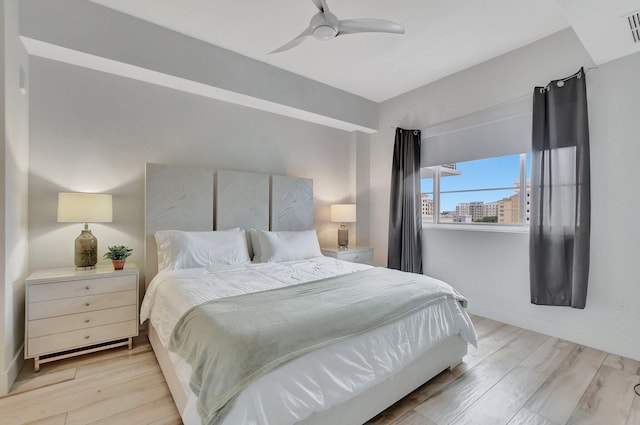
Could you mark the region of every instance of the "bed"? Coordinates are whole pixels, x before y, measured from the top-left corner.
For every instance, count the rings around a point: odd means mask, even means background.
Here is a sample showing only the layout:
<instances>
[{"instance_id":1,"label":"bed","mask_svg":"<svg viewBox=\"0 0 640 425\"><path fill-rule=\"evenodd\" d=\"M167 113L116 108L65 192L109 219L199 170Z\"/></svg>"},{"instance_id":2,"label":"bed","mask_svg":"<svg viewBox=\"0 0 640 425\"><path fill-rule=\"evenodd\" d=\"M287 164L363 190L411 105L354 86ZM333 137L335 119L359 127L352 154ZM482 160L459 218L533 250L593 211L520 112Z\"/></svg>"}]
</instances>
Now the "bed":
<instances>
[{"instance_id":1,"label":"bed","mask_svg":"<svg viewBox=\"0 0 640 425\"><path fill-rule=\"evenodd\" d=\"M214 410L215 417L202 413L212 401L202 399L200 380L194 392L194 376L202 369L223 372L235 368L207 369L192 362L190 350L182 351L177 345L196 323L189 315L210 307L236 314L245 310L227 304L251 299L251 313L268 322L270 310L277 310L275 322L279 322L282 309L278 303L284 294L295 293L292 299L311 310L335 290L347 291L335 296L349 305L360 305L347 298L357 296L373 279L392 281L397 275L386 276L389 270L322 257L313 230L313 193L311 180L281 176L208 170L204 168L147 164L146 185L146 293L141 310L141 321L147 321L149 338L184 424L214 423L223 425L240 424L362 424L442 371L461 362L469 343L475 344L475 332L463 307L465 300L446 284L425 276L416 285L431 285L438 290L436 300L418 301L422 307L408 306L402 314L391 312L374 327L351 330L344 334L327 336L324 343L307 345L294 356L276 356L280 361L249 380ZM213 250L226 246L213 254L169 257L173 247L197 246L202 235L217 238ZM219 341L235 341L226 337L194 338L199 345L226 347ZM312 321L326 323L333 314L316 313ZM207 373L201 378L205 385L215 386L216 378ZM363 314L354 313L356 317L343 318L341 323L357 322ZM297 324L304 322L295 310L293 318L284 321ZM311 292L321 293L307 302L302 297ZM216 372L219 382L225 382L226 375ZM406 282L398 282L394 287L407 287ZM237 353L238 363L244 360L242 353ZM233 321L248 323L231 315ZM308 333L296 331L290 337ZM319 290L320 284L332 288Z\"/></svg>"}]
</instances>

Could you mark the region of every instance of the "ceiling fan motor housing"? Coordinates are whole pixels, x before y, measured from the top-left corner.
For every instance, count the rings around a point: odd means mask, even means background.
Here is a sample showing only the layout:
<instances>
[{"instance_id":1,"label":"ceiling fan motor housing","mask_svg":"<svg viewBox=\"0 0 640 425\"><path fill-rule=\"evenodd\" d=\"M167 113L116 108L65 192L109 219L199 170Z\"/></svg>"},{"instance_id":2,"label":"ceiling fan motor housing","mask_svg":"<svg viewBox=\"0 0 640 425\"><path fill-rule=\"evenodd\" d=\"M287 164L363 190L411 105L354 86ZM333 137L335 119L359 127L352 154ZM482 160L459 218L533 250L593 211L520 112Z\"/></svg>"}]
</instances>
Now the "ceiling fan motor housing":
<instances>
[{"instance_id":1,"label":"ceiling fan motor housing","mask_svg":"<svg viewBox=\"0 0 640 425\"><path fill-rule=\"evenodd\" d=\"M328 40L334 38L337 34L337 33L336 29L328 25L323 25L316 27L313 31L313 35L316 39L321 40Z\"/></svg>"},{"instance_id":2,"label":"ceiling fan motor housing","mask_svg":"<svg viewBox=\"0 0 640 425\"><path fill-rule=\"evenodd\" d=\"M335 15L325 10L324 13L320 12L313 16L310 23L311 28L313 28L312 35L319 40L329 40L336 37L338 33L338 27L339 21Z\"/></svg>"}]
</instances>

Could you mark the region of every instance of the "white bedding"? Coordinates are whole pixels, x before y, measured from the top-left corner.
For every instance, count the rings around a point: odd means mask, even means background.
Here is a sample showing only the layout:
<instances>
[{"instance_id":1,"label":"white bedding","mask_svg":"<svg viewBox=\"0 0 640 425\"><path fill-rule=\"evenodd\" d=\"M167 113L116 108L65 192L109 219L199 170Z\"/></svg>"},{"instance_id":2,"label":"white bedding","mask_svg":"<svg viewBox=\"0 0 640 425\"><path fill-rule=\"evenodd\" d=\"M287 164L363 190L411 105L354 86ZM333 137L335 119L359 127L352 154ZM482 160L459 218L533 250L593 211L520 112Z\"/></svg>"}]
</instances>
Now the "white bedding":
<instances>
[{"instance_id":1,"label":"white bedding","mask_svg":"<svg viewBox=\"0 0 640 425\"><path fill-rule=\"evenodd\" d=\"M407 365L427 350L451 335L459 334L466 341L475 345L476 337L471 322L459 303L453 300L447 300L433 304L424 310L370 332L331 345L300 357L256 380L238 395L230 412L224 419L223 425L241 424L280 425L293 424L306 418L316 411L326 410L338 403L356 395L387 378L396 371ZM362 270L370 266L346 262L326 257L317 257L309 260L278 263L262 263L217 267L213 269L190 269L159 273L150 284L141 308L141 322L150 319L162 343L166 347L173 328L181 316L193 306L209 300L285 286ZM187 425L200 423L195 408L195 395L188 390L190 367L177 355L169 353L189 400L182 418Z\"/></svg>"}]
</instances>

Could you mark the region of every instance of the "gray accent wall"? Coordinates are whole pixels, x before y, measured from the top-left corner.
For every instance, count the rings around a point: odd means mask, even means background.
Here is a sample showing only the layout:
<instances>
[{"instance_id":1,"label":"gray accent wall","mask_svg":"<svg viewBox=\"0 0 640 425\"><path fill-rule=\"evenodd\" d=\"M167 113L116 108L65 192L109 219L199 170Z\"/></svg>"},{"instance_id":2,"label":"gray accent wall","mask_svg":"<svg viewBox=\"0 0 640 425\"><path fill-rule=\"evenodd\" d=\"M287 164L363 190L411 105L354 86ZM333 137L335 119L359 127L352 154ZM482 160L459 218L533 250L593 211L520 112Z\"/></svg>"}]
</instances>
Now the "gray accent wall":
<instances>
[{"instance_id":1,"label":"gray accent wall","mask_svg":"<svg viewBox=\"0 0 640 425\"><path fill-rule=\"evenodd\" d=\"M30 270L46 267L60 267L73 264L73 242L81 230L82 224L56 223L57 191L101 192L113 194L113 223L90 224L91 228L98 241L100 255L111 244L125 244L135 248L131 261L143 268L144 212L144 177L145 163L200 166L211 169L283 175L314 179L314 223L322 244L334 244L336 227L323 218L331 203L356 197L353 188L354 141L351 133L134 80L36 57L31 57L31 136L29 184L29 238Z\"/></svg>"}]
</instances>

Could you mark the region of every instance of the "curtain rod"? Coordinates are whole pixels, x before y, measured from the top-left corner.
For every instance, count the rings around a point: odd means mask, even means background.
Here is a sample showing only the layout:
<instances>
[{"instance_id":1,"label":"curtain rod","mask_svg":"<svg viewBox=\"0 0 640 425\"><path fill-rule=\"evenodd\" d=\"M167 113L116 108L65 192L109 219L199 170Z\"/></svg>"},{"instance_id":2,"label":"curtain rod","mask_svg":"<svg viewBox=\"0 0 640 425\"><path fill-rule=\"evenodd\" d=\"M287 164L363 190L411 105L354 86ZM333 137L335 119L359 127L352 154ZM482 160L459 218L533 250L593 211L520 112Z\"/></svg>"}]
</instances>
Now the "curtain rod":
<instances>
[{"instance_id":1,"label":"curtain rod","mask_svg":"<svg viewBox=\"0 0 640 425\"><path fill-rule=\"evenodd\" d=\"M574 74L570 76L561 79L555 80L553 80L548 84L544 87L540 88L540 92L547 90L552 83L555 83L558 87L562 87L566 81L570 80L573 78L581 78L583 72L586 74L590 72L590 71L598 68L596 65L595 67L581 68L581 70Z\"/></svg>"}]
</instances>

